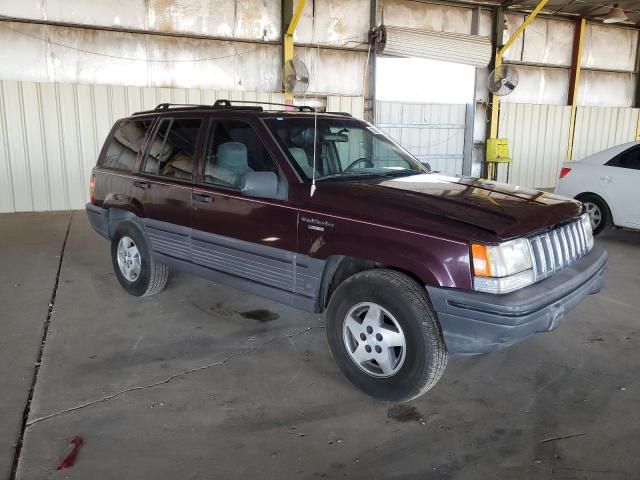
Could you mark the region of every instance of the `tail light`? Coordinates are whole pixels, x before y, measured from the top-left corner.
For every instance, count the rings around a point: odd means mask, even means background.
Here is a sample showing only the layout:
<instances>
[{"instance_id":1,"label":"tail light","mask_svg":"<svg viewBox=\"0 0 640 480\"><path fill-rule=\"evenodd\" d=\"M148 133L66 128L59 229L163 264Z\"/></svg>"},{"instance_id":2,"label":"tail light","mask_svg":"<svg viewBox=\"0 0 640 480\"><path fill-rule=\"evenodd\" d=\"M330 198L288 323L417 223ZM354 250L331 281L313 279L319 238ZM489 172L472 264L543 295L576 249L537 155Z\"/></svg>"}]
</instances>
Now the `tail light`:
<instances>
[{"instance_id":1,"label":"tail light","mask_svg":"<svg viewBox=\"0 0 640 480\"><path fill-rule=\"evenodd\" d=\"M559 178L564 178L569 172L570 174L571 168L567 167L566 167L562 167L560 173Z\"/></svg>"},{"instance_id":2,"label":"tail light","mask_svg":"<svg viewBox=\"0 0 640 480\"><path fill-rule=\"evenodd\" d=\"M96 204L95 191L95 174L91 174L89 183L90 195L90 200L92 204Z\"/></svg>"}]
</instances>

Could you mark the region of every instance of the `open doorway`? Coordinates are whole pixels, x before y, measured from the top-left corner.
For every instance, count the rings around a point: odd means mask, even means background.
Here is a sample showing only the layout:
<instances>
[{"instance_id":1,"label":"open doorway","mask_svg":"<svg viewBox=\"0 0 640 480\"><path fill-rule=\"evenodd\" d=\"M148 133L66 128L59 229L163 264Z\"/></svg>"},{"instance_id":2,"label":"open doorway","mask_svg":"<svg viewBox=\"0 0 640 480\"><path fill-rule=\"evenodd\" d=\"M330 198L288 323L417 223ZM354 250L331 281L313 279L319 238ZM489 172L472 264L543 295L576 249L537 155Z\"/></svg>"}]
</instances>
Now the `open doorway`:
<instances>
[{"instance_id":1,"label":"open doorway","mask_svg":"<svg viewBox=\"0 0 640 480\"><path fill-rule=\"evenodd\" d=\"M454 175L462 174L465 155L465 141L468 120L472 124L472 107L474 101L476 68L468 65L418 58L401 58L379 57L376 60L376 124L422 162L429 165L432 170Z\"/></svg>"},{"instance_id":2,"label":"open doorway","mask_svg":"<svg viewBox=\"0 0 640 480\"><path fill-rule=\"evenodd\" d=\"M467 104L473 102L474 96L475 74L476 68L469 65L418 58L399 58L377 57L376 62L376 99L384 101L423 103Z\"/></svg>"}]
</instances>

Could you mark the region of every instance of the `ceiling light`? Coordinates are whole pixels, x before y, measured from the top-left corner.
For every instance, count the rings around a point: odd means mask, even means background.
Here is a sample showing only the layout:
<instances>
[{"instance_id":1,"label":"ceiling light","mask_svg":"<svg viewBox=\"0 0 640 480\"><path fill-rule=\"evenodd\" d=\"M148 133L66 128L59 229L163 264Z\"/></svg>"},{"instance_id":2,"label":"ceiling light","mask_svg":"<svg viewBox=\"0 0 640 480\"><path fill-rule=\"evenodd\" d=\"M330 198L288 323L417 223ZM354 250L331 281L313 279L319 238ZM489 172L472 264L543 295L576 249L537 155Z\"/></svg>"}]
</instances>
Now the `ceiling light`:
<instances>
[{"instance_id":1,"label":"ceiling light","mask_svg":"<svg viewBox=\"0 0 640 480\"><path fill-rule=\"evenodd\" d=\"M612 8L608 14L604 17L603 22L606 23L618 23L627 20L627 17L624 11L620 8L616 6Z\"/></svg>"}]
</instances>

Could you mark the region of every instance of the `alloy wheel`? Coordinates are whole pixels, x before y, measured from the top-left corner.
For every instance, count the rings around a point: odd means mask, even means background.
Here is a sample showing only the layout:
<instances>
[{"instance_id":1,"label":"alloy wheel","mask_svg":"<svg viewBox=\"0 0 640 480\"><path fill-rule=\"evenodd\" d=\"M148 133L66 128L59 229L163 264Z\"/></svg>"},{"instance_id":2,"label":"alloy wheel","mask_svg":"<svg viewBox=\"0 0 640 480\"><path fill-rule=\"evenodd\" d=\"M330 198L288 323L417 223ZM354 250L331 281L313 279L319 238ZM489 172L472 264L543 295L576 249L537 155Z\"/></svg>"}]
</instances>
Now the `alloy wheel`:
<instances>
[{"instance_id":1,"label":"alloy wheel","mask_svg":"<svg viewBox=\"0 0 640 480\"><path fill-rule=\"evenodd\" d=\"M602 213L598 205L594 203L590 202L585 202L584 204L586 212L589 214L591 222L592 228L594 230L599 226L602 220Z\"/></svg>"},{"instance_id":2,"label":"alloy wheel","mask_svg":"<svg viewBox=\"0 0 640 480\"><path fill-rule=\"evenodd\" d=\"M343 338L346 349L352 361L362 370L369 375L376 377L391 377L401 369L406 355L406 341L404 333L399 323L390 312L378 304L371 302L364 302L356 305L350 309L345 318L343 325Z\"/></svg>"},{"instance_id":3,"label":"alloy wheel","mask_svg":"<svg viewBox=\"0 0 640 480\"><path fill-rule=\"evenodd\" d=\"M127 236L123 236L118 243L117 254L117 260L120 271L126 280L130 282L135 282L139 277L141 269L141 257L138 248L131 238Z\"/></svg>"}]
</instances>

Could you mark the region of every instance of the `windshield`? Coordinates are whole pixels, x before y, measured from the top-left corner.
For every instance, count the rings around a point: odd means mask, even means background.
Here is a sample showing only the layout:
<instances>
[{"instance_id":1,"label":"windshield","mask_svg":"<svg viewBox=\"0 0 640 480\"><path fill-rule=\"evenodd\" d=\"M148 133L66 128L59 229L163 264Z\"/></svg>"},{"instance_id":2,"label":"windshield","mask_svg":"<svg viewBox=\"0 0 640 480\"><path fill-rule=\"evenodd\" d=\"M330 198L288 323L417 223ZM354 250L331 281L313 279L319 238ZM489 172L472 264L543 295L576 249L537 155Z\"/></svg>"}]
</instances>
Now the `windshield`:
<instances>
[{"instance_id":1,"label":"windshield","mask_svg":"<svg viewBox=\"0 0 640 480\"><path fill-rule=\"evenodd\" d=\"M418 173L428 173L427 169L416 159L376 128L364 122L351 118L336 118L319 116L315 120L313 116L306 117L273 117L264 121L277 140L303 179L310 180L313 174L314 158L314 121L318 132L316 140L315 161L315 178L320 179L356 176L375 176L408 175Z\"/></svg>"}]
</instances>

